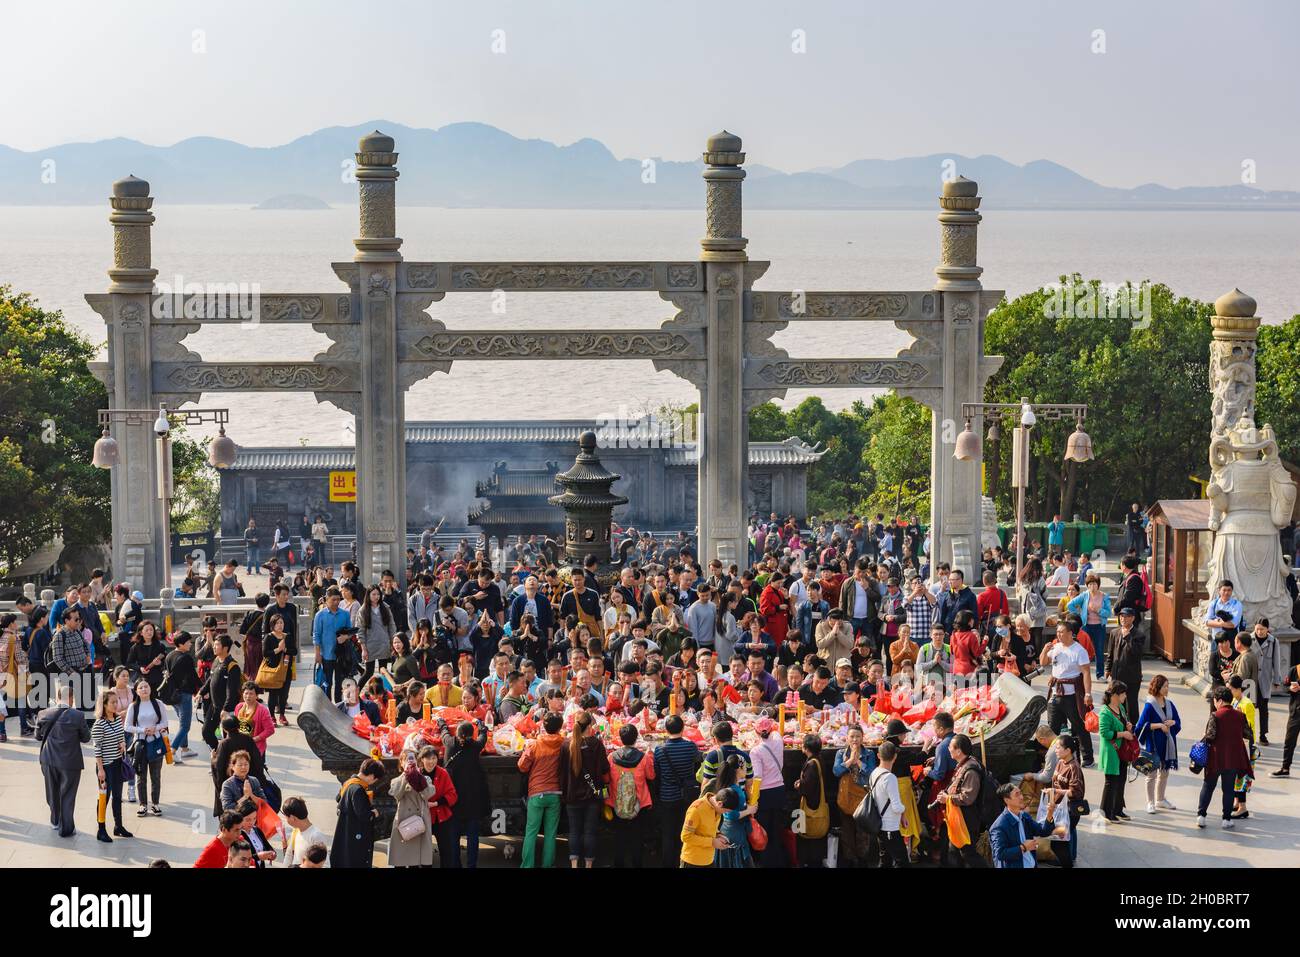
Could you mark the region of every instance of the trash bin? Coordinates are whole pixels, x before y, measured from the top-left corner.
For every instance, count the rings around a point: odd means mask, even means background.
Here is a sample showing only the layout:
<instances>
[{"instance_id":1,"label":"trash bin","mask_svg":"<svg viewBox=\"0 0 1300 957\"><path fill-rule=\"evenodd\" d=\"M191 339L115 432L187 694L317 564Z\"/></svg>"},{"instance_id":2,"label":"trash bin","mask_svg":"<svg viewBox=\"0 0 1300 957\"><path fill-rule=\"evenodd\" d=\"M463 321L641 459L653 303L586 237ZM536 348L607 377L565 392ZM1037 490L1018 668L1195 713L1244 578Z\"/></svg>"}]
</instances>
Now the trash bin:
<instances>
[{"instance_id":1,"label":"trash bin","mask_svg":"<svg viewBox=\"0 0 1300 957\"><path fill-rule=\"evenodd\" d=\"M1079 526L1074 523L1065 523L1063 530L1063 549L1078 554L1078 548Z\"/></svg>"},{"instance_id":2,"label":"trash bin","mask_svg":"<svg viewBox=\"0 0 1300 957\"><path fill-rule=\"evenodd\" d=\"M1089 524L1083 524L1078 527L1077 536L1078 554L1090 554L1096 546L1096 526Z\"/></svg>"}]
</instances>

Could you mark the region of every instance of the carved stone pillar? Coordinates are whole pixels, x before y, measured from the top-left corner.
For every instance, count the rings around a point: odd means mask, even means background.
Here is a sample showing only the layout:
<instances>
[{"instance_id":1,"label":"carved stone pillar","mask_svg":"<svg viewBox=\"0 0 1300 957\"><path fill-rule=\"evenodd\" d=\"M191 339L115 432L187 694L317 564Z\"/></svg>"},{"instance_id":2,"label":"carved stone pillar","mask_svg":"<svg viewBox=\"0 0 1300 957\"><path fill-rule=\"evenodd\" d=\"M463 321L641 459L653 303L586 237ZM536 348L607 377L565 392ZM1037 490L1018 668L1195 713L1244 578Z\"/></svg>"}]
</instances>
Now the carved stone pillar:
<instances>
[{"instance_id":1,"label":"carved stone pillar","mask_svg":"<svg viewBox=\"0 0 1300 957\"><path fill-rule=\"evenodd\" d=\"M980 203L977 183L962 177L944 184L940 198L941 258L935 270L938 279L934 288L942 293L942 401L932 420L932 553L935 561L949 560L972 582L980 552L981 532L980 461L956 461L951 441L963 427L962 402L982 402L983 384L982 369L984 312L981 306L981 268L977 264L977 227L981 217L977 210ZM971 421L976 434L983 434L982 416Z\"/></svg>"},{"instance_id":2,"label":"carved stone pillar","mask_svg":"<svg viewBox=\"0 0 1300 957\"><path fill-rule=\"evenodd\" d=\"M110 408L148 410L156 405L152 390L151 297L157 270L151 267L151 227L154 221L149 183L131 175L112 184L110 223L113 228L113 267L109 270L111 303L106 320L108 335L108 392ZM150 595L162 585L169 550L161 539L163 526L160 502L156 494L157 443L149 419L136 424L114 423L111 428L119 448L119 462L111 471L113 576Z\"/></svg>"},{"instance_id":3,"label":"carved stone pillar","mask_svg":"<svg viewBox=\"0 0 1300 957\"><path fill-rule=\"evenodd\" d=\"M742 235L741 185L746 173L740 168L745 159L740 138L724 131L709 138L704 154L706 191L706 236L701 239L705 276L706 375L701 389L698 482L699 560L718 558L725 564L747 562L746 505L748 450L748 429L744 395L744 320L743 293L746 287L747 241Z\"/></svg>"},{"instance_id":4,"label":"carved stone pillar","mask_svg":"<svg viewBox=\"0 0 1300 957\"><path fill-rule=\"evenodd\" d=\"M404 562L406 519L404 387L398 368L397 316L396 298L401 239L395 236L395 188L397 155L393 138L376 131L360 139L356 160L356 178L358 183L360 236L354 241L359 272L361 397L356 422L358 560L363 581L375 581L386 568L399 572Z\"/></svg>"},{"instance_id":5,"label":"carved stone pillar","mask_svg":"<svg viewBox=\"0 0 1300 957\"><path fill-rule=\"evenodd\" d=\"M1255 300L1235 288L1215 301L1215 314L1212 318L1212 335L1210 363L1210 386L1212 398L1211 438L1225 434L1244 417L1254 420L1256 393L1256 339L1261 320L1255 313Z\"/></svg>"}]
</instances>

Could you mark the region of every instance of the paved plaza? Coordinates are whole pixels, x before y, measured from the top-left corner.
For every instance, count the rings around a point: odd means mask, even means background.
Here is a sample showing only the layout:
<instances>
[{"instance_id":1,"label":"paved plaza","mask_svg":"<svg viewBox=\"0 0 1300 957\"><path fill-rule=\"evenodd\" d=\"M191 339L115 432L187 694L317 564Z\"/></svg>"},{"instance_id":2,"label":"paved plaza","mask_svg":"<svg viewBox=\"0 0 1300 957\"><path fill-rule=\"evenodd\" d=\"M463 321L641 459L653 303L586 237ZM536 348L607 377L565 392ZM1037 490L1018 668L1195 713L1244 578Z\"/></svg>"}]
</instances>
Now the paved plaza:
<instances>
[{"instance_id":1,"label":"paved plaza","mask_svg":"<svg viewBox=\"0 0 1300 957\"><path fill-rule=\"evenodd\" d=\"M1272 779L1267 774L1279 765L1286 698L1275 701L1272 710L1275 743L1262 749L1258 779L1249 799L1251 818L1237 822L1233 831L1221 831L1216 819L1217 793L1206 830L1195 828L1195 807L1202 779L1185 771L1187 749L1198 736L1207 710L1204 701L1174 679L1172 696L1185 725L1179 748L1183 769L1171 775L1167 796L1179 809L1147 815L1143 779L1129 784L1126 791L1131 822L1113 826L1085 819L1081 824L1079 866L1089 867L1151 868L1290 867L1300 858L1300 817L1295 814L1300 779ZM60 839L49 826L38 762L38 745L33 739L17 737L15 720L10 722L10 743L0 746L0 867L89 867L142 866L160 857L177 866L189 866L215 832L211 811L213 792L206 751L194 730L190 737L200 757L186 764L163 768L162 818L136 818L136 805L124 805L125 825L136 836L106 845L95 840L96 784L89 750L77 804L78 833L71 839ZM268 764L284 795L305 797L314 823L329 835L334 831L337 781L323 770L296 725L277 729L268 746ZM1087 796L1096 809L1104 782L1098 770L1086 770ZM310 668L299 668L300 679L289 701L297 708ZM504 865L502 854L484 849L482 866ZM1146 661L1146 676L1164 670L1156 660ZM1035 683L1042 690L1044 678Z\"/></svg>"}]
</instances>

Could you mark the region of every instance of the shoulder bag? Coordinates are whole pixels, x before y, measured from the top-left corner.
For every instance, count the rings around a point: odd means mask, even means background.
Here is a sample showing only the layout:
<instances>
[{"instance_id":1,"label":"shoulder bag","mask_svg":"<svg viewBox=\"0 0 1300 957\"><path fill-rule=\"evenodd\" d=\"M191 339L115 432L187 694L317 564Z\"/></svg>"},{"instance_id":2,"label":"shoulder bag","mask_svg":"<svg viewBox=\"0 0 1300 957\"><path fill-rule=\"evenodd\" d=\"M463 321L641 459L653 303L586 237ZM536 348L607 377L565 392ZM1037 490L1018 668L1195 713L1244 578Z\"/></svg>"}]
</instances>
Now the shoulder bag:
<instances>
[{"instance_id":1,"label":"shoulder bag","mask_svg":"<svg viewBox=\"0 0 1300 957\"><path fill-rule=\"evenodd\" d=\"M810 809L806 799L800 798L800 808L804 821L804 831L801 836L810 839L820 839L826 837L829 831L829 807L827 802L822 768L819 760L812 758L811 760L816 770L819 789L819 802L816 809Z\"/></svg>"}]
</instances>

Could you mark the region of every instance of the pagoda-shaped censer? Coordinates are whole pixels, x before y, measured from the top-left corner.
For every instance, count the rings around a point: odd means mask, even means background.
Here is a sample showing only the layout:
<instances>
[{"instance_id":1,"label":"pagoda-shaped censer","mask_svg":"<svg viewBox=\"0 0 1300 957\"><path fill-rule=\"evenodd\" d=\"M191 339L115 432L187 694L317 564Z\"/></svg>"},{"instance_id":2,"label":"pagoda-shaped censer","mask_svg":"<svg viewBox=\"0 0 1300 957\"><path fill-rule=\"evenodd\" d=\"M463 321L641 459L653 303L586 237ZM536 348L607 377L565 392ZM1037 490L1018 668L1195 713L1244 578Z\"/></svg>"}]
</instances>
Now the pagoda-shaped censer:
<instances>
[{"instance_id":1,"label":"pagoda-shaped censer","mask_svg":"<svg viewBox=\"0 0 1300 957\"><path fill-rule=\"evenodd\" d=\"M612 513L614 508L628 503L629 499L610 493L611 485L622 476L604 469L596 453L597 439L595 431L584 431L579 438L580 451L572 468L555 476L555 480L565 491L548 499L550 504L561 507L565 513L565 560L580 568L589 555L595 555L603 573L614 565L611 544Z\"/></svg>"}]
</instances>

